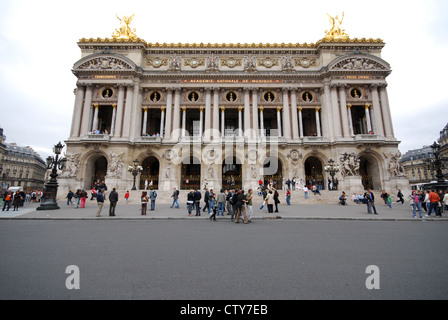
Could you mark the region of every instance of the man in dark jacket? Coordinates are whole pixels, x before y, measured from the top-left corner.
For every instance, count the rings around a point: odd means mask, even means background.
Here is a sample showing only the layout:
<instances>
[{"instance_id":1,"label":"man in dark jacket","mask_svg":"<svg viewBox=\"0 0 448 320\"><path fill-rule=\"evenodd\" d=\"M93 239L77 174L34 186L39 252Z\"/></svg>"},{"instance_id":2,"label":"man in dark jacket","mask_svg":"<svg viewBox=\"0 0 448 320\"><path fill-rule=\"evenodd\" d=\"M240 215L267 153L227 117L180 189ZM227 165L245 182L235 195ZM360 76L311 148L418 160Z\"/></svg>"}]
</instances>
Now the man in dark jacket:
<instances>
[{"instance_id":1,"label":"man in dark jacket","mask_svg":"<svg viewBox=\"0 0 448 320\"><path fill-rule=\"evenodd\" d=\"M99 190L96 198L97 198L98 207L98 211L97 212L96 217L100 217L100 213L101 213L104 203L104 199L103 190Z\"/></svg>"},{"instance_id":2,"label":"man in dark jacket","mask_svg":"<svg viewBox=\"0 0 448 320\"><path fill-rule=\"evenodd\" d=\"M194 202L196 210L196 216L200 216L200 208L201 192L196 189L194 193Z\"/></svg>"},{"instance_id":3,"label":"man in dark jacket","mask_svg":"<svg viewBox=\"0 0 448 320\"><path fill-rule=\"evenodd\" d=\"M239 190L238 192L237 190L237 198L236 205L237 211L235 221L235 223L239 223L239 218L241 214L243 215L244 223L245 224L249 223L248 222L248 219L246 213L246 207L245 205L247 201L243 190Z\"/></svg>"},{"instance_id":4,"label":"man in dark jacket","mask_svg":"<svg viewBox=\"0 0 448 320\"><path fill-rule=\"evenodd\" d=\"M116 205L118 201L119 197L118 193L116 192L116 188L113 188L112 192L109 195L110 206L109 211L109 216L115 216L115 211Z\"/></svg>"}]
</instances>

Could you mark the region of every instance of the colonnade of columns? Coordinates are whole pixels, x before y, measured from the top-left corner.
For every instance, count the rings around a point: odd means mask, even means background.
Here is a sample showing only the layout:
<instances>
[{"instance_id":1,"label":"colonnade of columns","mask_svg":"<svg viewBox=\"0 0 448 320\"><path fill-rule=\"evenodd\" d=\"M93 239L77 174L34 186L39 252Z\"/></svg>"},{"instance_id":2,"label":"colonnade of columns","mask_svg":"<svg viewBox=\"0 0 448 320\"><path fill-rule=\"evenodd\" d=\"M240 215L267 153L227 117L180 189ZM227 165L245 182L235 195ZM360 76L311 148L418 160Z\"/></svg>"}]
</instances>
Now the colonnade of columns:
<instances>
[{"instance_id":1,"label":"colonnade of columns","mask_svg":"<svg viewBox=\"0 0 448 320\"><path fill-rule=\"evenodd\" d=\"M199 108L200 135L205 141L220 138L225 136L226 113L228 109L237 109L238 119L237 136L249 139L256 139L265 135L265 112L267 108L275 110L278 136L288 141L304 138L304 110L315 110L316 132L317 137L325 137L331 140L355 137L352 118L352 105L347 102L346 84L333 84L328 81L323 83L319 105L298 104L299 89L293 88L282 88L282 104L275 107L258 106L260 88L244 88L243 105L236 107L226 107L220 106L220 88L205 88L205 105ZM131 84L119 84L117 98L113 105L110 136L132 140L144 134L147 130L148 113L151 108L142 105L142 91L140 83L135 82ZM190 109L185 106L181 106L181 88L166 88L166 106L160 107L160 135L163 139L174 142L187 135L186 130L187 113ZM388 98L386 84L370 84L370 99L371 103L365 104L365 115L368 132L372 132L376 135L389 138L394 137ZM70 137L76 138L98 129L98 121L99 105L92 102L94 85L86 84L77 87Z\"/></svg>"}]
</instances>

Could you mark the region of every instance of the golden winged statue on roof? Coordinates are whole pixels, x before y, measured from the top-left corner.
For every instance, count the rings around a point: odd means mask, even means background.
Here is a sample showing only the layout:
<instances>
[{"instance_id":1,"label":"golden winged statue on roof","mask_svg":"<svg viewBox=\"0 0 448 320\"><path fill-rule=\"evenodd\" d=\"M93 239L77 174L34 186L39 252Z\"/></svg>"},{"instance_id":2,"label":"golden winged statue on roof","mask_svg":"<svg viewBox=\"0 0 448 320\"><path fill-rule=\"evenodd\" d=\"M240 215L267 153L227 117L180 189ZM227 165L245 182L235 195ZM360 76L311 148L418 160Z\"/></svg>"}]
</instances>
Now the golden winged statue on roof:
<instances>
[{"instance_id":1,"label":"golden winged statue on roof","mask_svg":"<svg viewBox=\"0 0 448 320\"><path fill-rule=\"evenodd\" d=\"M348 39L349 35L345 33L345 30L341 28L342 23L344 19L344 11L341 18L337 15L334 17L327 13L330 22L332 27L329 31L327 30L325 31L326 33L325 39L331 40L334 39Z\"/></svg>"},{"instance_id":2,"label":"golden winged statue on roof","mask_svg":"<svg viewBox=\"0 0 448 320\"><path fill-rule=\"evenodd\" d=\"M119 29L115 29L115 33L111 36L115 39L130 39L134 40L138 38L137 37L135 33L136 29L134 27L133 31L130 27L130 24L134 18L135 14L132 15L128 17L123 15L123 18L118 17L118 15L116 15L118 19L120 22L120 27Z\"/></svg>"}]
</instances>

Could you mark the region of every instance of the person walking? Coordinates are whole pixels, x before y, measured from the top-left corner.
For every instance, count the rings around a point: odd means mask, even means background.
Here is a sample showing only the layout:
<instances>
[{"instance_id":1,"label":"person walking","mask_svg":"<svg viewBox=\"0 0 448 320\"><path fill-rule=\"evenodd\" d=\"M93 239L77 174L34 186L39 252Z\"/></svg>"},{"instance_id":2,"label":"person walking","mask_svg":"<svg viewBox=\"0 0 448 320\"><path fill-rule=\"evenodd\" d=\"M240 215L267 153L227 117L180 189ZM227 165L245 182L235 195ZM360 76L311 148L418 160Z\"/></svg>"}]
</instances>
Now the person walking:
<instances>
[{"instance_id":1,"label":"person walking","mask_svg":"<svg viewBox=\"0 0 448 320\"><path fill-rule=\"evenodd\" d=\"M246 209L247 219L249 223L253 221L250 220L252 219L253 211L253 207L252 203L253 197L253 189L249 189L247 194L246 197Z\"/></svg>"},{"instance_id":2,"label":"person walking","mask_svg":"<svg viewBox=\"0 0 448 320\"><path fill-rule=\"evenodd\" d=\"M286 192L286 201L288 206L290 206L290 203L291 193L288 189Z\"/></svg>"},{"instance_id":3,"label":"person walking","mask_svg":"<svg viewBox=\"0 0 448 320\"><path fill-rule=\"evenodd\" d=\"M80 202L80 198L81 190L79 189L78 188L74 194L75 201L76 203L75 208L79 208Z\"/></svg>"},{"instance_id":4,"label":"person walking","mask_svg":"<svg viewBox=\"0 0 448 320\"><path fill-rule=\"evenodd\" d=\"M269 190L268 194L267 194L265 199L268 210L268 213L273 213L273 206L272 202L274 201L273 198L273 194L272 190Z\"/></svg>"},{"instance_id":5,"label":"person walking","mask_svg":"<svg viewBox=\"0 0 448 320\"><path fill-rule=\"evenodd\" d=\"M231 215L231 216L233 215L232 204L230 202L231 197L233 196L233 192L232 191L234 190L227 190L226 200L227 208L227 215Z\"/></svg>"},{"instance_id":6,"label":"person walking","mask_svg":"<svg viewBox=\"0 0 448 320\"><path fill-rule=\"evenodd\" d=\"M3 207L2 211L5 211L6 206L7 208L6 212L7 211L9 211L12 198L12 192L5 192L3 202Z\"/></svg>"},{"instance_id":7,"label":"person walking","mask_svg":"<svg viewBox=\"0 0 448 320\"><path fill-rule=\"evenodd\" d=\"M149 196L151 204L150 210L153 211L155 210L155 203L157 196L157 192L151 188L150 188L151 190Z\"/></svg>"},{"instance_id":8,"label":"person walking","mask_svg":"<svg viewBox=\"0 0 448 320\"><path fill-rule=\"evenodd\" d=\"M86 201L87 197L88 196L86 191L83 189L80 194L80 208L85 208Z\"/></svg>"},{"instance_id":9,"label":"person walking","mask_svg":"<svg viewBox=\"0 0 448 320\"><path fill-rule=\"evenodd\" d=\"M391 195L386 193L387 201L387 205L388 205L391 210L392 208L392 197Z\"/></svg>"},{"instance_id":10,"label":"person walking","mask_svg":"<svg viewBox=\"0 0 448 320\"><path fill-rule=\"evenodd\" d=\"M208 188L205 188L204 200L203 200L205 204L202 210L204 213L207 208L208 210L209 215L210 213L210 207L209 203L210 197L210 193Z\"/></svg>"},{"instance_id":11,"label":"person walking","mask_svg":"<svg viewBox=\"0 0 448 320\"><path fill-rule=\"evenodd\" d=\"M306 185L305 185L303 189L304 193L305 200L306 199L308 199L308 191L309 191Z\"/></svg>"},{"instance_id":12,"label":"person walking","mask_svg":"<svg viewBox=\"0 0 448 320\"><path fill-rule=\"evenodd\" d=\"M72 203L72 199L74 195L74 194L70 189L66 197L67 199L67 205L73 204Z\"/></svg>"},{"instance_id":13,"label":"person walking","mask_svg":"<svg viewBox=\"0 0 448 320\"><path fill-rule=\"evenodd\" d=\"M173 198L173 202L170 208L173 208L176 203L177 209L181 208L180 207L178 200L180 191L175 188L173 188L173 193L171 197Z\"/></svg>"},{"instance_id":14,"label":"person walking","mask_svg":"<svg viewBox=\"0 0 448 320\"><path fill-rule=\"evenodd\" d=\"M143 191L141 197L141 215L146 215L147 209L147 205L149 201L149 198L146 191Z\"/></svg>"},{"instance_id":15,"label":"person walking","mask_svg":"<svg viewBox=\"0 0 448 320\"><path fill-rule=\"evenodd\" d=\"M22 197L19 190L18 189L14 195L13 202L13 211L18 211L18 210Z\"/></svg>"},{"instance_id":16,"label":"person walking","mask_svg":"<svg viewBox=\"0 0 448 320\"><path fill-rule=\"evenodd\" d=\"M191 189L187 196L188 216L192 216L192 210L194 207L194 191L195 190Z\"/></svg>"},{"instance_id":17,"label":"person walking","mask_svg":"<svg viewBox=\"0 0 448 320\"><path fill-rule=\"evenodd\" d=\"M110 206L109 211L109 216L115 216L115 210L119 197L118 193L116 192L116 188L113 188L109 195Z\"/></svg>"},{"instance_id":18,"label":"person walking","mask_svg":"<svg viewBox=\"0 0 448 320\"><path fill-rule=\"evenodd\" d=\"M279 194L277 190L275 188L274 191L274 195L273 197L275 205L275 212L279 212L278 209L278 205L280 202L279 198Z\"/></svg>"},{"instance_id":19,"label":"person walking","mask_svg":"<svg viewBox=\"0 0 448 320\"><path fill-rule=\"evenodd\" d=\"M444 192L446 193L445 194L443 198L443 201L445 208L443 209L448 210L448 190Z\"/></svg>"},{"instance_id":20,"label":"person walking","mask_svg":"<svg viewBox=\"0 0 448 320\"><path fill-rule=\"evenodd\" d=\"M374 195L371 190L370 188L365 194L365 198L367 201L366 200L367 206L367 210L369 214L372 214L372 208L373 210L375 215L378 215L378 213L376 209L375 202L374 204L375 199Z\"/></svg>"},{"instance_id":21,"label":"person walking","mask_svg":"<svg viewBox=\"0 0 448 320\"><path fill-rule=\"evenodd\" d=\"M201 195L200 191L196 189L194 193L194 202L196 211L196 215L194 216L199 216L201 215L200 210L200 201L202 196Z\"/></svg>"},{"instance_id":22,"label":"person walking","mask_svg":"<svg viewBox=\"0 0 448 320\"><path fill-rule=\"evenodd\" d=\"M219 217L219 213L221 213L221 216L224 216L224 212L226 199L226 196L224 192L224 189L221 189L219 194L218 194L216 199L218 207L218 209L217 213Z\"/></svg>"},{"instance_id":23,"label":"person walking","mask_svg":"<svg viewBox=\"0 0 448 320\"><path fill-rule=\"evenodd\" d=\"M246 209L245 205L246 201L244 193L244 191L240 190L238 190L237 193L237 200L236 202L237 212L235 220L235 223L239 223L239 218L242 214L243 218L244 224L247 224L248 223L248 219L246 213Z\"/></svg>"},{"instance_id":24,"label":"person walking","mask_svg":"<svg viewBox=\"0 0 448 320\"><path fill-rule=\"evenodd\" d=\"M124 197L125 197L126 204L127 204L129 199L130 195L129 191L126 192Z\"/></svg>"},{"instance_id":25,"label":"person walking","mask_svg":"<svg viewBox=\"0 0 448 320\"><path fill-rule=\"evenodd\" d=\"M97 191L96 198L98 206L98 211L97 209L96 217L100 217L101 216L101 212L104 204L104 196L103 192L105 192L101 189Z\"/></svg>"},{"instance_id":26,"label":"person walking","mask_svg":"<svg viewBox=\"0 0 448 320\"><path fill-rule=\"evenodd\" d=\"M433 211L435 212L435 216L439 216L440 214L438 204L440 200L440 198L438 194L433 190L432 189L429 193L428 197L430 202L430 204L427 216L429 217Z\"/></svg>"},{"instance_id":27,"label":"person walking","mask_svg":"<svg viewBox=\"0 0 448 320\"><path fill-rule=\"evenodd\" d=\"M420 218L423 218L421 200L422 200L421 193L414 190L412 193L410 198L413 209L413 218L416 218L416 211L418 210ZM424 201L424 198L423 199Z\"/></svg>"},{"instance_id":28,"label":"person walking","mask_svg":"<svg viewBox=\"0 0 448 320\"><path fill-rule=\"evenodd\" d=\"M217 208L216 195L212 192L213 190L211 189L209 201L209 210L212 210L209 212L213 214L210 215L210 220L216 221Z\"/></svg>"},{"instance_id":29,"label":"person walking","mask_svg":"<svg viewBox=\"0 0 448 320\"><path fill-rule=\"evenodd\" d=\"M403 206L404 204L404 200L403 195L400 188L399 190L398 188L398 192L397 194L398 200L395 202L398 202L396 203L401 202Z\"/></svg>"}]
</instances>

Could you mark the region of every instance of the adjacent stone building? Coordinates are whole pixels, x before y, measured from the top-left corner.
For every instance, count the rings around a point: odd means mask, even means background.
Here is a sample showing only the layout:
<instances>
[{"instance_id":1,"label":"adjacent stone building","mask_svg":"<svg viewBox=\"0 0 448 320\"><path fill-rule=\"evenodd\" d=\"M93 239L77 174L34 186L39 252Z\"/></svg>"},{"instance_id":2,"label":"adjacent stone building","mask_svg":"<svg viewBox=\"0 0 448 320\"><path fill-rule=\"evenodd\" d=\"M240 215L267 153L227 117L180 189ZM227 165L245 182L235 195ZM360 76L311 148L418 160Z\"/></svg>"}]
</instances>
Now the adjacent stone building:
<instances>
[{"instance_id":1,"label":"adjacent stone building","mask_svg":"<svg viewBox=\"0 0 448 320\"><path fill-rule=\"evenodd\" d=\"M159 190L202 188L206 185L215 189L231 185L244 188L257 187L259 180L281 183L283 179L295 178L303 184L317 184L326 190L328 173L323 170L331 158L341 167L337 175L340 189L359 192L366 188L394 190L408 188L408 181L400 162L399 143L394 135L386 80L392 68L380 55L385 43L378 39L325 38L313 44L154 44L135 37L104 39L81 39L78 44L81 50L81 59L75 63L72 70L77 79L74 107L70 137L66 140L68 163L59 180L62 189L90 188L95 180L105 180L107 185L129 190L134 178L127 168L136 159L144 170L137 176L137 188L143 188L146 181Z\"/></svg>"},{"instance_id":2,"label":"adjacent stone building","mask_svg":"<svg viewBox=\"0 0 448 320\"><path fill-rule=\"evenodd\" d=\"M3 134L3 129L0 129L0 176L0 189L7 189L12 186L20 186L27 192L34 190L42 190L44 185L44 179L46 171L46 166L45 161L41 158L39 154L29 147L21 147L14 143L5 143L6 138Z\"/></svg>"}]
</instances>

